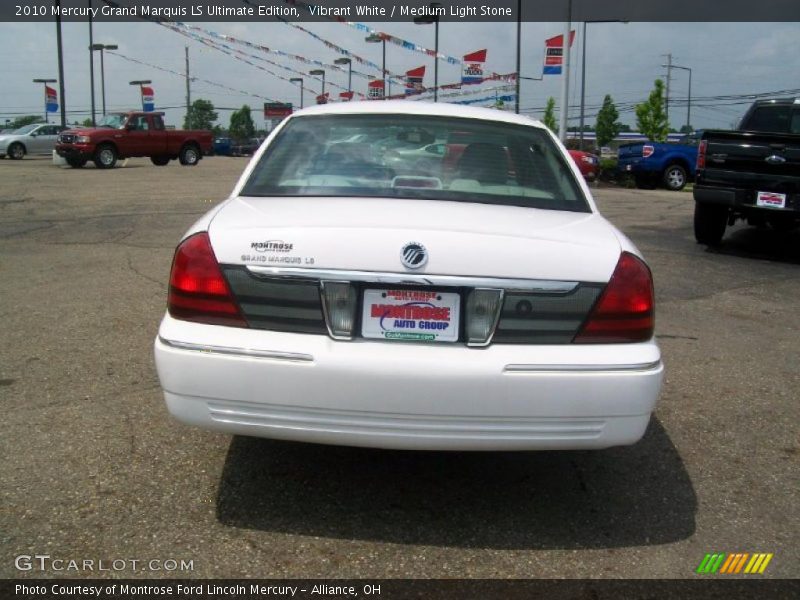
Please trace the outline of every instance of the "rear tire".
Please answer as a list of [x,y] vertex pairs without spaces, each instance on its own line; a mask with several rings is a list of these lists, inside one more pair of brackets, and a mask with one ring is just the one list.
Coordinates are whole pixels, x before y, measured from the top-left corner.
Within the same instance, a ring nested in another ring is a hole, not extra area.
[[17,142],[10,145],[7,151],[9,159],[17,160],[21,160],[24,156],[26,152],[24,147],[21,143]]
[[662,179],[666,188],[671,191],[679,191],[683,189],[687,182],[687,174],[685,168],[678,164],[671,164],[664,170]]
[[195,144],[186,144],[180,149],[179,158],[180,164],[186,166],[196,166],[200,159],[200,150]]
[[165,166],[170,162],[170,158],[166,156],[153,156],[149,158],[153,164],[157,166]]
[[696,201],[694,216],[694,233],[697,242],[703,244],[710,246],[716,246],[720,244],[727,226],[728,214],[727,207],[698,203]]
[[101,144],[96,150],[94,156],[93,161],[97,168],[102,169],[109,169],[114,167],[118,158],[116,149],[110,144]]
[[66,161],[70,167],[77,169],[83,168],[87,162],[87,159],[81,158],[76,158],[66,158]]

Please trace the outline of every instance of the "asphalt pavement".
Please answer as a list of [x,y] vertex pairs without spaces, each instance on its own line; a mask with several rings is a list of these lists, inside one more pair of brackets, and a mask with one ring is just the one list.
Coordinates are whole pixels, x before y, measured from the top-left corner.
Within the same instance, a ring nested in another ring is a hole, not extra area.
[[[594,452],[473,453],[396,452],[298,444],[223,435],[185,427],[168,417],[154,369],[152,345],[165,305],[168,274],[175,243],[194,220],[229,193],[248,159],[212,157],[193,167],[157,167],[137,158],[114,170],[56,168],[46,159],[0,160],[0,399],[5,414],[0,425],[0,577],[105,576],[130,577],[544,577],[691,578],[706,552],[774,552],[764,578],[800,576],[799,446],[800,346],[800,234],[736,227],[713,252],[693,242],[691,193],[596,187],[595,194],[602,212],[640,247],[653,269],[657,295],[657,333],[668,372],[660,403],[645,438],[634,446]],[[127,561],[122,571],[17,570],[15,557],[38,554],[64,560]],[[167,571],[170,560],[191,561],[191,570]]]

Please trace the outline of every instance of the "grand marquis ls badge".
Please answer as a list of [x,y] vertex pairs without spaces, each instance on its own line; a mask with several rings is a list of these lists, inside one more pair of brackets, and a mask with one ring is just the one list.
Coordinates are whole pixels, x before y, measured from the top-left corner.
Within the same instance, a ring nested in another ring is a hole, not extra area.
[[427,263],[428,255],[426,248],[422,244],[415,242],[411,242],[404,245],[401,250],[401,261],[404,266],[410,269],[419,269]]

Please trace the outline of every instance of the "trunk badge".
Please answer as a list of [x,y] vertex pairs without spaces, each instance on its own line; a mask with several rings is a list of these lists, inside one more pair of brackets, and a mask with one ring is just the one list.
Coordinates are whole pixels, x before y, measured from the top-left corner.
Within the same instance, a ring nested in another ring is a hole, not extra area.
[[428,255],[426,248],[422,244],[415,242],[409,242],[402,247],[401,252],[401,263],[406,267],[410,269],[418,269],[422,267],[427,263]]

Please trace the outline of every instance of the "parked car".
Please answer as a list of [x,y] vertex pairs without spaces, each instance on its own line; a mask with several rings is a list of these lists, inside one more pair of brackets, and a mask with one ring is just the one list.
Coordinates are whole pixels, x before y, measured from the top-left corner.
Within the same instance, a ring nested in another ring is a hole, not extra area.
[[[547,127],[526,117],[495,110],[407,101],[328,104],[298,111],[283,121],[269,142],[258,150],[228,199],[195,222],[178,244],[170,274],[167,310],[155,341],[155,362],[168,409],[178,420],[195,426],[237,434],[320,443],[400,449],[469,450],[589,449],[634,443],[643,436],[661,387],[663,367],[654,335],[654,298],[651,272],[633,243],[601,216],[575,165]],[[452,177],[438,158],[439,173],[432,176],[415,155],[403,169],[387,165],[379,153],[343,154],[327,141],[344,137],[342,131],[372,132],[391,128],[401,141],[427,131],[432,139],[448,139],[455,130],[472,134]]]
[[133,157],[150,157],[152,163],[163,167],[176,158],[182,165],[195,166],[212,147],[212,132],[203,130],[175,130],[166,128],[163,119],[164,113],[131,111],[126,113],[108,113],[98,124],[97,128],[77,128],[62,132],[56,145],[56,151],[74,168],[82,168],[91,159],[98,168],[105,169],[114,167],[118,159]]
[[263,140],[256,138],[249,138],[251,139],[236,141],[231,144],[231,155],[236,156],[251,156],[258,150]]
[[62,126],[42,123],[37,123],[24,126],[15,130],[9,134],[0,136],[0,158],[8,157],[17,160],[21,159],[27,154],[48,155],[52,153],[59,133],[64,129]]
[[588,152],[577,150],[568,150],[569,155],[575,163],[586,180],[590,182],[595,181],[598,176],[600,168],[600,162],[597,156]]
[[230,156],[232,152],[232,139],[225,137],[219,137],[214,139],[213,148],[213,154],[221,156]]
[[755,226],[768,225],[777,230],[790,230],[800,225],[800,98],[775,100],[759,100],[753,104],[743,118],[737,131],[705,131],[702,137],[697,162],[697,178],[693,193],[695,201],[694,226],[695,238],[701,244],[716,245],[720,243],[728,226],[740,218]]
[[694,178],[698,144],[702,131],[684,137],[676,143],[640,142],[620,145],[618,152],[618,163],[617,168],[620,173],[632,175],[637,187],[646,189],[653,188],[662,183],[668,190],[677,191],[683,189],[688,182]]

